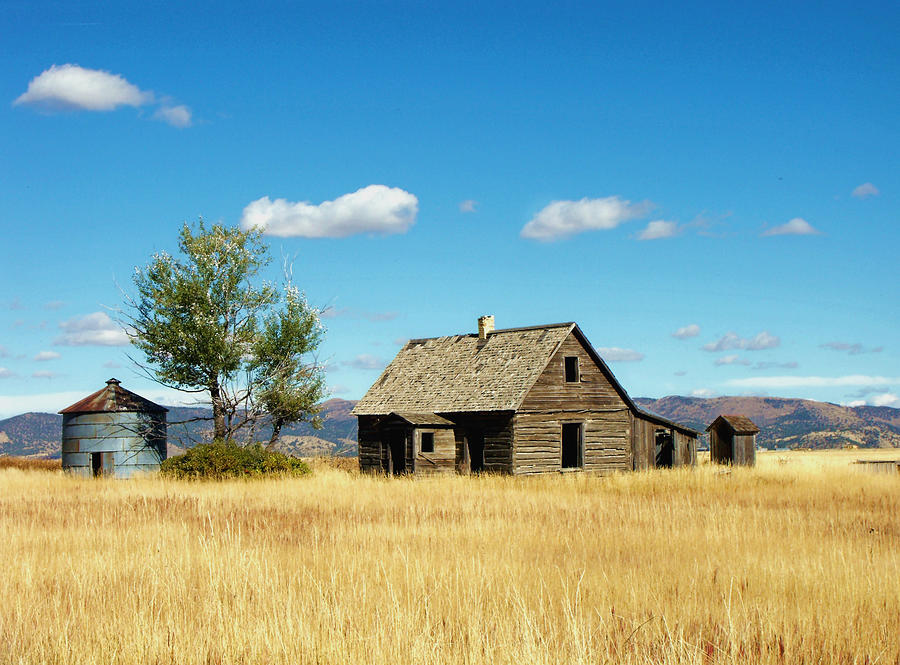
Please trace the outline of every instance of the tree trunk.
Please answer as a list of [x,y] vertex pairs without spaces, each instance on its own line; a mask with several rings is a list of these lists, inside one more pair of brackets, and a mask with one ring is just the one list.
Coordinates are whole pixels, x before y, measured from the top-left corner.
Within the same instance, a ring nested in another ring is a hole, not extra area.
[[272,430],[272,434],[269,442],[266,447],[266,450],[273,450],[281,431],[283,424],[279,419],[273,419]]
[[213,413],[214,435],[214,439],[225,439],[227,434],[225,418],[225,410],[222,398],[220,386],[217,381],[213,381],[209,388]]

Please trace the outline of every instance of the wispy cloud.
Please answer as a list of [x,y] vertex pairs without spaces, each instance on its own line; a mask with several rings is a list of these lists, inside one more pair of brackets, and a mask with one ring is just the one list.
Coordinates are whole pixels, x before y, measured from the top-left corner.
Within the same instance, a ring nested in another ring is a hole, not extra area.
[[5,367],[0,367],[0,379],[15,378],[13,377],[18,376],[12,371]]
[[521,230],[521,237],[543,241],[552,241],[588,231],[613,229],[627,221],[647,215],[654,205],[649,202],[632,203],[617,196],[604,197],[606,198],[553,201],[537,213]]
[[648,223],[647,227],[640,232],[638,236],[638,240],[653,240],[673,237],[679,234],[679,229],[677,223],[672,221],[656,220]]
[[768,236],[787,235],[816,235],[821,233],[804,219],[798,217],[793,219],[782,225],[773,227],[760,234],[764,237]]
[[682,377],[683,376],[687,375],[687,371],[684,370],[674,371],[674,376]]
[[886,392],[875,396],[875,397],[870,400],[871,405],[876,406],[887,406],[889,407],[900,408],[900,396],[890,392]]
[[102,364],[103,367],[109,369],[118,369],[122,367],[122,366],[119,362],[113,361],[108,361]]
[[64,307],[66,304],[65,302],[58,300],[54,300],[44,304],[44,308],[48,310],[58,310]]
[[415,222],[418,211],[418,199],[412,194],[402,189],[373,184],[333,200],[314,205],[307,202],[291,202],[284,199],[271,200],[266,196],[252,202],[245,207],[240,223],[243,229],[261,229],[265,234],[281,237],[338,238],[364,233],[371,233],[384,235],[405,233]]
[[0,345],[0,358],[9,356],[9,352],[7,348],[2,345]]
[[743,338],[732,332],[728,332],[721,338],[714,342],[708,343],[702,347],[703,351],[716,352],[731,350],[760,350],[774,348],[780,346],[780,338],[771,334],[766,331],[763,331],[751,338]]
[[679,329],[670,335],[673,337],[679,339],[686,339],[696,337],[700,334],[701,330],[699,325],[695,324],[690,324]]
[[900,383],[900,377],[892,377],[861,375],[847,375],[835,377],[811,376],[776,376],[733,379],[726,381],[726,385],[751,388],[816,388],[862,386],[889,386]]
[[45,379],[52,379],[61,375],[57,373],[47,370],[40,370],[32,373],[32,378]]
[[750,361],[742,358],[735,354],[731,355],[727,355],[716,359],[714,364],[717,366],[730,365],[751,365]]
[[341,384],[336,384],[328,386],[328,392],[333,395],[337,395],[348,394],[351,390],[348,386]]
[[63,321],[59,325],[63,333],[54,340],[54,344],[62,346],[124,346],[129,344],[129,339],[125,331],[105,313],[100,311]]
[[795,369],[800,365],[795,361],[778,362],[768,361],[760,361],[751,367],[752,370],[784,369]]
[[644,359],[644,354],[632,349],[613,347],[600,347],[597,350],[601,357],[608,362],[638,362]]
[[375,356],[368,354],[359,354],[351,360],[346,361],[342,361],[342,365],[356,369],[365,370],[371,370],[380,369],[385,366],[386,363],[381,359]]
[[881,193],[879,190],[873,183],[867,182],[856,187],[852,192],[852,196],[862,199],[877,196]]
[[861,343],[852,343],[837,341],[833,341],[820,345],[820,348],[841,352],[846,352],[850,355],[857,355],[869,353],[879,353],[884,350],[884,346],[865,348]]
[[708,398],[715,397],[717,393],[709,389],[705,388],[699,388],[691,391],[691,396],[696,397],[704,398]]
[[60,354],[54,351],[41,351],[34,356],[33,360],[40,362],[48,361],[60,358]]
[[21,301],[19,298],[14,298],[8,305],[8,309],[12,311],[21,311],[27,309],[25,305]]
[[176,105],[172,106],[166,105],[162,105],[154,114],[154,118],[161,120],[177,128],[186,128],[192,126],[192,113],[189,107],[182,105]]
[[460,212],[465,213],[473,213],[477,211],[478,202],[472,199],[468,199],[459,203],[459,208]]

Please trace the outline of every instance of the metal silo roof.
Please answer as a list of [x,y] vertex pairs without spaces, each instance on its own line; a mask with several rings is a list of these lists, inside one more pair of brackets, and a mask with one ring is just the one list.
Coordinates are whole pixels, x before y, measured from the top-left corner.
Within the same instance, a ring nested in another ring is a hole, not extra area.
[[58,412],[62,414],[83,413],[118,412],[165,412],[169,410],[121,387],[119,379],[111,378],[106,382],[107,386],[64,409]]

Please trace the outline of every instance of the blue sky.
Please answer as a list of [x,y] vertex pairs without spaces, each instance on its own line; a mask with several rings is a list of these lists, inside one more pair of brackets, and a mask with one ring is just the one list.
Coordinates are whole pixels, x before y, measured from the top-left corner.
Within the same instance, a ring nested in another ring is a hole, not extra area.
[[477,315],[495,314],[498,328],[576,320],[632,396],[757,394],[900,406],[898,270],[900,187],[900,7],[895,3],[768,4],[576,3],[91,3],[4,2],[0,7],[0,209],[5,237],[0,298],[0,418],[28,410],[58,410],[115,375],[135,391],[171,404],[174,398],[139,376],[109,319],[130,288],[133,269],[161,250],[174,250],[180,225],[196,219],[265,227],[274,257],[293,259],[295,278],[313,304],[326,308],[328,380],[336,397],[359,398],[405,339],[474,331]]

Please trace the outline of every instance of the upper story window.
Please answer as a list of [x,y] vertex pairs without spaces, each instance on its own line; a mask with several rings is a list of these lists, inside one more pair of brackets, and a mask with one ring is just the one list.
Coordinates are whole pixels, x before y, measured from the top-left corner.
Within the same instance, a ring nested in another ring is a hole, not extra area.
[[423,432],[421,435],[421,453],[434,453],[434,433],[430,432]]
[[579,366],[579,359],[576,355],[571,357],[565,357],[565,381],[568,383],[576,383],[580,381]]

